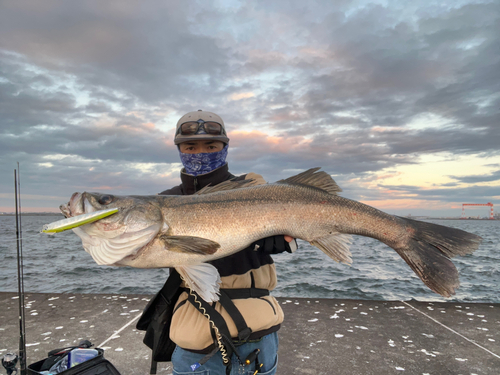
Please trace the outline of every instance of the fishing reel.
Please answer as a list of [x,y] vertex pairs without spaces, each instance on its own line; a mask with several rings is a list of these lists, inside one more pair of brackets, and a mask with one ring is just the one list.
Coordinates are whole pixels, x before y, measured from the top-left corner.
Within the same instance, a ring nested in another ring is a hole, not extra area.
[[7,375],[17,374],[16,363],[17,365],[18,359],[18,355],[14,353],[6,353],[3,357],[1,363],[2,361],[2,366],[6,369],[7,373]]

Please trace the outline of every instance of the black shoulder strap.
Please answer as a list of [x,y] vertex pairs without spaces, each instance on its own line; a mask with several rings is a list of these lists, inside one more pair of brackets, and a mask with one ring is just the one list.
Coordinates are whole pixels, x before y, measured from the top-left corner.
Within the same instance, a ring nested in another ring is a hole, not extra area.
[[246,341],[252,332],[251,328],[247,326],[246,322],[240,312],[236,307],[229,296],[225,291],[226,290],[220,289],[220,303],[226,310],[231,317],[235,324],[237,328],[238,332],[238,339],[241,341]]
[[147,330],[155,312],[155,307],[159,304],[163,305],[163,306],[171,304],[172,302],[176,303],[173,300],[178,292],[181,284],[181,280],[180,276],[176,270],[173,267],[170,271],[170,274],[162,288],[149,302],[146,306],[140,318],[136,324],[136,328],[139,330]]
[[149,302],[136,325],[136,329],[146,331],[143,342],[152,349],[150,374],[156,374],[157,368],[157,356],[164,357],[158,360],[170,360],[172,352],[176,345],[169,338],[170,319],[166,320],[168,315],[171,318],[173,307],[182,290],[180,287],[181,283],[181,279],[179,274],[176,270],[172,268],[170,274],[162,288]]
[[173,303],[172,299],[176,293],[178,288],[180,287],[182,281],[179,273],[174,268],[170,268],[170,274],[161,290],[160,289],[159,295],[163,298],[166,303]]

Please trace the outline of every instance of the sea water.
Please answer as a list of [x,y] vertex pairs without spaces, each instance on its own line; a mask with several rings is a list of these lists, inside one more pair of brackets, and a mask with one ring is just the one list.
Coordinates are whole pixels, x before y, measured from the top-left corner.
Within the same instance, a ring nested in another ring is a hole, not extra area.
[[[354,235],[351,250],[353,262],[351,266],[334,262],[320,250],[299,239],[299,248],[295,254],[284,253],[273,256],[278,271],[278,286],[273,292],[274,296],[288,297],[387,300],[451,301],[500,303],[500,220],[439,220],[426,221],[465,230],[483,237],[483,241],[478,250],[470,256],[452,258],[460,274],[461,285],[453,298],[443,298],[428,289],[394,250],[376,240]],[[22,225],[25,292],[62,293],[98,293],[153,294],[160,289],[168,275],[168,269],[137,269],[97,265],[83,249],[80,239],[71,230],[52,235],[40,233],[43,225],[61,219],[62,215],[46,216],[28,216],[22,215]],[[15,216],[0,216],[0,292],[17,292],[17,273]]]

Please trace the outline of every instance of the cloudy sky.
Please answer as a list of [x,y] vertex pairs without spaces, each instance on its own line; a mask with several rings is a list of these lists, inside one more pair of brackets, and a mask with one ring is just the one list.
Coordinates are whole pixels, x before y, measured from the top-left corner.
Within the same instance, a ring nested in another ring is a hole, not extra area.
[[[404,215],[460,215],[462,203],[494,203],[500,212],[500,4],[498,0],[382,1],[232,1],[34,1],[3,1],[0,6],[0,211],[13,211],[13,170],[20,162],[22,202],[25,211],[54,211],[76,191],[107,191],[117,194],[153,194],[179,183],[180,158],[172,140],[176,120],[186,112],[199,109],[214,111],[224,119],[231,139],[228,161],[234,175],[254,171],[272,182],[312,167],[322,166],[344,190],[343,196],[370,204],[387,212]],[[488,208],[470,211],[486,216]]]

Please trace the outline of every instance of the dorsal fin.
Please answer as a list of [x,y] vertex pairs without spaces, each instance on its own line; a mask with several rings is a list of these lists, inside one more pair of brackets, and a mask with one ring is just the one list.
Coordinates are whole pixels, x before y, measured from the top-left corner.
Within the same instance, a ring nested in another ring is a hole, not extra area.
[[253,179],[248,179],[244,180],[236,180],[238,181],[229,180],[225,181],[213,186],[209,185],[203,188],[194,194],[200,195],[212,193],[216,192],[221,191],[231,190],[241,188],[252,186],[260,184],[260,183]]
[[288,184],[293,184],[306,185],[318,188],[327,192],[334,195],[342,191],[342,190],[336,183],[329,174],[323,171],[317,172],[320,168],[319,167],[313,168],[294,176],[288,178],[283,180],[277,181],[277,183]]

